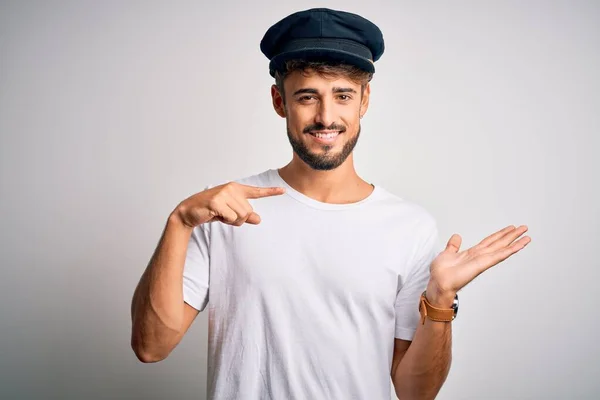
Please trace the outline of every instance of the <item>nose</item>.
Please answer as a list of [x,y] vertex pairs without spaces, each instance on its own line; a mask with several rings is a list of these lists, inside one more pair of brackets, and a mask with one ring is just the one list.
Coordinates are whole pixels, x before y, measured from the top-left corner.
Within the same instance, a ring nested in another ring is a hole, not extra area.
[[319,107],[317,113],[315,117],[315,122],[322,124],[326,128],[330,126],[335,122],[335,118],[333,110],[333,105],[330,100],[326,99],[322,99],[319,103]]

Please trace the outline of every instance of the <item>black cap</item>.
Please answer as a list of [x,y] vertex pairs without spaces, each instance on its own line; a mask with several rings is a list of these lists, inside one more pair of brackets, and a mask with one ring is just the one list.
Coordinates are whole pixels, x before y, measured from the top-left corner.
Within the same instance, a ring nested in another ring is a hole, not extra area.
[[298,59],[309,61],[330,61],[341,62],[356,66],[361,69],[371,73],[375,71],[374,62],[380,58],[384,51],[384,42],[382,33],[376,25],[361,16],[347,12],[321,8],[314,8],[289,15],[269,28],[265,34],[260,44],[261,50],[270,61],[269,68],[270,75],[274,76],[276,70],[282,71],[287,60]]

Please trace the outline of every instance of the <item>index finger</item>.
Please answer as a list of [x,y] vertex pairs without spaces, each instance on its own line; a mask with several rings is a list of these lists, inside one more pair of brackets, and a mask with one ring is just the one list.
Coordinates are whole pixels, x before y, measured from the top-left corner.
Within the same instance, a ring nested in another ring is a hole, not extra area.
[[285,192],[285,188],[281,187],[259,187],[243,185],[243,190],[246,198],[253,199],[280,195]]

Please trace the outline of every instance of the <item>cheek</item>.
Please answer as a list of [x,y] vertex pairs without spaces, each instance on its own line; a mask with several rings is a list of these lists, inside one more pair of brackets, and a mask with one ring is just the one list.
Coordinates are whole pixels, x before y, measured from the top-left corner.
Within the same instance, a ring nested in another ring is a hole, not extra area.
[[353,121],[359,118],[360,112],[360,106],[356,103],[340,105],[335,109],[336,114],[338,117],[348,121]]
[[310,113],[306,112],[306,110],[288,109],[287,116],[287,124],[290,129],[300,132],[308,125],[311,124],[312,119]]
[[356,128],[359,126],[360,122],[360,117],[359,110],[354,108],[351,108],[347,107],[349,108],[343,110],[340,114],[340,117],[344,125],[345,125],[349,128]]

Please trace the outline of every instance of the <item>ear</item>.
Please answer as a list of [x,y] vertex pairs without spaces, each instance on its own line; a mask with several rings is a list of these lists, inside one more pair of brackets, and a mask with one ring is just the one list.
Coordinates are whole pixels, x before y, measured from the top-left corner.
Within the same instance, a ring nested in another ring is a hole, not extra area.
[[364,90],[361,100],[360,113],[361,119],[367,111],[369,105],[370,91],[370,83],[367,83]]
[[281,93],[280,93],[278,88],[274,83],[271,87],[271,94],[273,106],[276,112],[280,117],[285,118],[286,116],[285,111],[285,107]]

